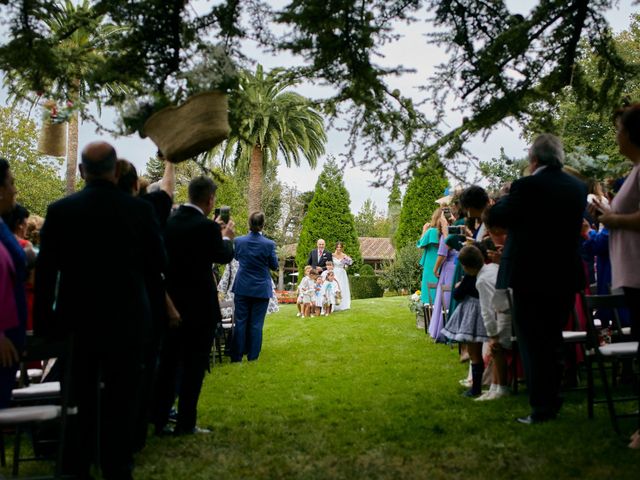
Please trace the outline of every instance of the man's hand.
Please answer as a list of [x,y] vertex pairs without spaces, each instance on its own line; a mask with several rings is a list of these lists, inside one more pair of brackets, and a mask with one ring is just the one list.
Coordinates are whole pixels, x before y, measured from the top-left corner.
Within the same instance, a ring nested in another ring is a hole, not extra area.
[[225,224],[221,221],[219,217],[217,217],[215,221],[220,224],[221,228],[222,228],[222,232],[221,232],[223,237],[226,237],[232,240],[235,238],[235,230],[234,232],[235,223],[230,219],[227,224]]
[[19,358],[18,353],[15,347],[10,339],[3,335],[0,338],[0,366],[7,368],[19,362]]
[[487,253],[488,258],[490,259],[492,263],[500,264],[502,254],[503,246],[496,245],[496,250],[488,250]]

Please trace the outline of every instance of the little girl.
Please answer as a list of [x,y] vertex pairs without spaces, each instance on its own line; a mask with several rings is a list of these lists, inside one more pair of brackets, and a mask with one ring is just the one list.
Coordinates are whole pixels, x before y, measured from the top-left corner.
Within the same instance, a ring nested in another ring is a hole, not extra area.
[[323,286],[323,301],[324,315],[328,316],[331,314],[333,306],[336,302],[336,293],[340,291],[340,288],[336,279],[335,278],[335,274],[333,271],[329,271],[326,276]]
[[311,276],[312,274],[312,267],[308,265],[304,269],[305,275],[298,288],[298,309],[302,317],[306,317],[310,316],[310,306],[312,299],[312,295],[314,291],[314,281]]
[[458,260],[466,274],[453,293],[454,297],[459,303],[456,309],[442,330],[442,335],[453,341],[466,343],[471,363],[472,379],[471,389],[465,392],[463,396],[476,397],[481,394],[482,378],[484,371],[484,364],[482,356],[482,344],[489,340],[482,318],[479,300],[479,294],[475,285],[477,276],[484,264],[484,258],[481,251],[476,246],[466,246],[460,250]]
[[319,316],[322,314],[323,298],[323,284],[324,280],[322,276],[318,275],[315,282],[314,295],[314,300],[313,305],[315,313],[315,316]]

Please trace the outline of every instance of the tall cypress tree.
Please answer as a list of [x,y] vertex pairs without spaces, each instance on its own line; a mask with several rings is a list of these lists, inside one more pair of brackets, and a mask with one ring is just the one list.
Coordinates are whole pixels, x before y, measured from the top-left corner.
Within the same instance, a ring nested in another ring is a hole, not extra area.
[[350,196],[344,185],[342,173],[333,159],[329,159],[325,164],[316,184],[314,195],[302,224],[302,229],[296,250],[296,262],[300,272],[307,263],[309,252],[316,247],[317,240],[321,238],[325,240],[327,249],[333,252],[337,241],[342,241],[344,245],[344,251],[355,261],[350,271],[357,272],[362,264],[360,248],[353,215],[350,210]]
[[441,164],[436,160],[430,162],[426,167],[416,170],[408,185],[402,204],[399,223],[394,239],[395,247],[399,249],[418,240],[422,232],[423,225],[430,220],[432,214],[438,205],[434,202],[443,195],[448,183]]
[[397,173],[394,178],[388,198],[387,213],[387,218],[389,221],[389,237],[394,238],[398,228],[400,215],[402,206],[402,201],[401,203],[402,196],[400,188],[400,178]]

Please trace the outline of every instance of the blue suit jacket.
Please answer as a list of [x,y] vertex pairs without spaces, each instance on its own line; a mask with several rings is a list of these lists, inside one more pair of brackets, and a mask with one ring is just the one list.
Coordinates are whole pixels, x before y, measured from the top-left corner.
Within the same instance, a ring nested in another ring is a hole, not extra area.
[[239,263],[239,267],[232,290],[233,294],[262,298],[271,298],[273,289],[269,269],[278,270],[278,262],[275,243],[258,233],[249,232],[249,234],[235,239],[235,257]]

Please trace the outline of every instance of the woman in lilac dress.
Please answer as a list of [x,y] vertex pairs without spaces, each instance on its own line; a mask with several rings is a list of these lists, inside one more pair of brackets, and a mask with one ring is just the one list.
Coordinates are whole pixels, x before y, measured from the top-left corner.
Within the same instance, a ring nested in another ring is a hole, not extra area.
[[458,252],[447,244],[446,240],[448,235],[445,227],[445,232],[441,235],[438,252],[438,257],[434,269],[434,273],[438,279],[438,284],[431,321],[429,328],[429,333],[432,338],[437,341],[445,341],[440,338],[440,332],[444,325],[442,312],[443,300],[445,306],[449,306],[451,293],[450,291],[442,291],[442,286],[448,286],[452,288],[452,282],[454,275]]

